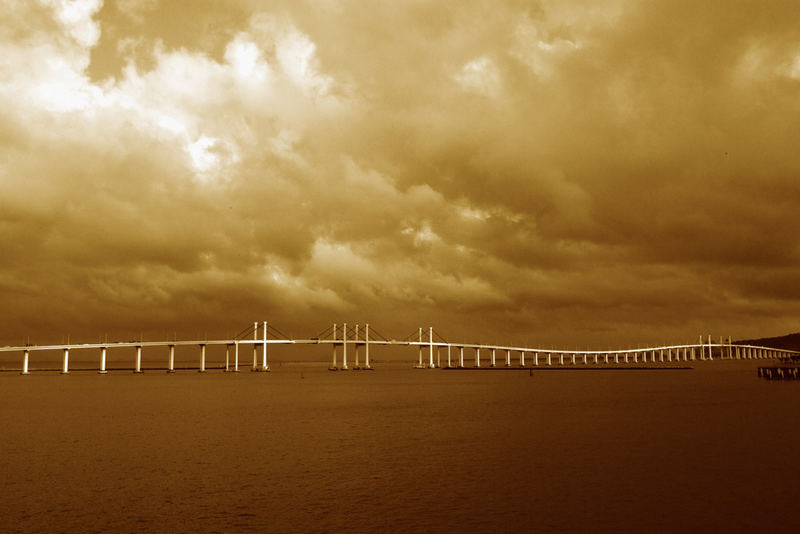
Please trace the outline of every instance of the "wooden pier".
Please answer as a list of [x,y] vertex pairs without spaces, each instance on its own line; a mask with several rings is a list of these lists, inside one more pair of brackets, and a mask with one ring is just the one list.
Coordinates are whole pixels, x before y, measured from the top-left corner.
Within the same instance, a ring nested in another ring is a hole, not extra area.
[[758,367],[758,376],[767,380],[796,380],[800,379],[800,366],[794,365],[796,366],[776,366]]

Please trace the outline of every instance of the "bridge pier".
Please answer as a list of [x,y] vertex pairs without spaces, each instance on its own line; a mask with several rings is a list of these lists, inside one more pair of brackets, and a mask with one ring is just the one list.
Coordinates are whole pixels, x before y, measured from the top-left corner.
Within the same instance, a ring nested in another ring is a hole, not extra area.
[[474,365],[475,367],[480,368],[480,348],[476,348],[475,364]]
[[433,356],[433,331],[432,327],[429,327],[429,363],[428,367],[431,368],[435,368]]
[[141,368],[141,357],[142,347],[140,346],[136,346],[136,356],[134,373],[140,374],[143,372]]
[[268,323],[267,321],[263,321],[263,332],[262,359],[262,363],[261,372],[270,372],[270,369],[268,363],[267,345]]
[[354,339],[355,362],[352,370],[360,370],[360,355],[359,338],[358,340],[359,332],[359,324],[356,324],[354,331],[355,336]]
[[510,350],[507,350],[506,359],[505,367],[510,367],[511,365],[511,359]]
[[174,367],[174,352],[175,346],[173,345],[169,345],[169,346],[168,368],[167,373],[173,373],[175,372]]
[[525,361],[525,351],[520,351],[520,367],[524,367],[526,366]]
[[576,365],[576,353],[572,353],[571,356],[571,363],[572,365]]
[[332,343],[332,364],[329,370],[333,371],[337,371],[337,350],[336,337],[337,325],[335,322],[333,325],[332,338],[333,342]]
[[451,362],[451,346],[449,343],[447,346],[447,367],[450,368],[452,367]]
[[64,347],[63,352],[63,364],[61,374],[69,374],[69,349]]
[[239,372],[239,344],[237,340],[234,344],[234,372]]
[[494,368],[496,365],[496,349],[492,349],[491,354],[491,362],[490,367]]
[[258,372],[257,358],[258,359],[257,349],[258,337],[258,322],[254,320],[253,344],[253,358],[251,372]]
[[553,353],[549,352],[547,354],[547,365],[550,366],[552,365],[552,354]]
[[437,360],[436,366],[437,368],[441,368],[441,346],[437,346],[436,349],[436,362]]
[[200,344],[201,353],[200,360],[200,366],[198,370],[199,373],[205,373],[206,371],[205,367],[206,355],[206,345],[204,344]]
[[463,347],[459,347],[459,368],[464,368],[464,347],[462,346]]
[[[369,324],[365,324],[365,363],[364,370],[372,370],[369,360],[369,350],[370,346],[369,329]],[[449,353],[449,344],[448,346],[448,355]]]
[[107,356],[107,348],[102,346],[101,351],[101,362],[100,369],[97,374],[107,374],[106,366]]
[[21,374],[26,375],[30,374],[29,371],[29,352],[31,352],[27,349],[23,351],[23,362]]
[[342,341],[343,355],[342,365],[341,370],[348,370],[347,361],[347,324],[343,323]]
[[230,372],[230,344],[226,344],[226,352],[225,367],[224,372]]

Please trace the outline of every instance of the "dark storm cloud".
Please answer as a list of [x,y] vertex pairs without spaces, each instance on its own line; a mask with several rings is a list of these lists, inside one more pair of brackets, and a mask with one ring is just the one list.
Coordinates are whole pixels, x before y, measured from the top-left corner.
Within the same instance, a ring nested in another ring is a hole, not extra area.
[[277,3],[266,13],[258,3],[123,1],[52,2],[6,4],[1,49],[4,58],[0,123],[0,236],[4,249],[0,279],[7,337],[29,328],[77,324],[86,332],[127,328],[189,330],[197,325],[222,328],[264,316],[296,328],[358,318],[404,330],[428,322],[456,336],[485,335],[548,343],[612,343],[687,338],[710,329],[749,336],[781,332],[797,319],[798,255],[795,206],[800,202],[797,95],[800,85],[800,32],[793,4],[740,2],[718,6],[683,3],[560,2],[518,3],[341,2]]

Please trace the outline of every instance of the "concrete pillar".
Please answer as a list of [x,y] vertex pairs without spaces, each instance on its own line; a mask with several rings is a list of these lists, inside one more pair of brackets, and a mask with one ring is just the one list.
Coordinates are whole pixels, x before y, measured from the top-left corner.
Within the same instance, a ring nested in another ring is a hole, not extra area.
[[475,365],[475,367],[480,367],[480,348],[476,348]]
[[525,367],[526,366],[525,359],[525,351],[520,351],[520,365],[521,367]]
[[332,343],[332,366],[328,369],[333,371],[337,370],[337,350],[336,337],[337,325],[335,322],[333,325],[332,338],[333,342]]
[[63,365],[61,374],[69,374],[69,349],[64,347],[63,352]]
[[559,360],[559,364],[562,365],[564,364],[564,354],[562,353],[560,353]]
[[617,364],[619,363],[619,353],[615,353],[614,356],[614,363]]
[[607,364],[609,363],[609,355],[610,354],[606,353],[604,355],[604,363]]
[[695,347],[693,346],[692,345],[690,354],[690,358],[693,362],[696,358],[695,353]]
[[257,354],[258,332],[258,322],[254,320],[253,345],[253,359],[251,371],[254,372],[258,371],[257,360]]
[[418,366],[419,368],[423,368],[422,352],[422,329],[420,326],[419,331],[419,344],[418,348],[419,358]]
[[548,352],[547,357],[547,365],[550,366],[552,365],[552,353]]
[[354,332],[355,336],[354,340],[355,354],[355,363],[353,369],[358,370],[360,369],[359,346],[359,324],[356,323]]
[[672,354],[672,347],[668,348],[668,361],[671,362],[673,361]]
[[450,368],[451,366],[451,347],[448,343],[447,348],[447,367]]
[[459,367],[462,368],[464,367],[464,347],[459,347]]
[[261,372],[269,372],[270,370],[268,363],[267,343],[268,327],[268,322],[263,320],[263,338],[262,359],[262,363]]
[[239,372],[239,345],[238,341],[235,341],[234,346],[234,372]]
[[204,344],[200,344],[201,353],[200,362],[200,366],[198,370],[198,372],[203,373],[207,372],[206,371],[205,367],[206,355],[206,345]]
[[441,346],[437,346],[436,349],[436,354],[437,360],[436,364],[437,368],[441,368]]
[[[365,324],[365,369],[371,369],[369,358],[369,349],[370,345],[369,332],[369,324]],[[448,347],[448,358],[449,356],[449,345]]]
[[495,367],[496,365],[496,349],[493,348],[491,354],[491,363],[490,367]]
[[708,344],[709,360],[713,360],[713,355],[712,342],[711,335],[708,335]]
[[575,365],[576,363],[576,354],[574,353],[572,353],[571,357],[571,361],[572,365]]
[[732,355],[733,350],[731,337],[729,336],[727,340],[728,356],[729,359],[733,359],[733,353]]
[[29,373],[29,352],[31,352],[27,349],[23,351],[23,361],[22,370],[21,374],[26,375],[30,374]]
[[[169,345],[169,353],[168,368],[167,372],[169,373],[173,373],[175,372],[174,367],[174,356],[175,346],[173,345]],[[227,363],[226,366],[227,368]]]
[[511,365],[511,359],[510,350],[507,350],[506,359],[505,367],[510,367]]
[[100,369],[97,374],[107,374],[106,364],[107,362],[107,348],[102,346],[101,351],[101,362]]
[[630,353],[626,352],[624,354],[624,363],[629,363],[629,354]]
[[342,370],[348,370],[347,361],[347,346],[346,342],[347,338],[347,324],[343,323],[342,341],[343,353],[343,357]]
[[598,364],[598,360],[599,356],[596,352],[595,354],[594,352],[593,361],[596,366]]
[[141,368],[141,359],[142,347],[140,346],[136,346],[136,357],[134,373],[141,373],[143,372]]
[[588,362],[588,354],[584,353],[583,356],[583,363],[585,366]]
[[634,363],[638,363],[638,352],[634,352]]
[[430,368],[434,368],[435,367],[434,363],[433,354],[433,331],[432,327],[429,327],[429,363],[428,367]]
[[226,344],[226,354],[225,367],[224,372],[230,372],[230,344]]

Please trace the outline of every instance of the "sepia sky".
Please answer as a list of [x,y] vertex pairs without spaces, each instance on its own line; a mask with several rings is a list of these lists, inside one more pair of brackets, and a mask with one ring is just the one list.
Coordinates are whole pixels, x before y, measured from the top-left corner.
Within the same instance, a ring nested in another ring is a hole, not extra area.
[[221,336],[262,318],[298,336],[312,335],[334,322],[369,322],[387,336],[401,338],[419,326],[433,325],[447,339],[598,347],[693,339],[700,333],[746,338],[800,331],[800,8],[795,1],[664,2],[580,1],[409,1],[5,0],[0,12],[0,344],[17,344],[24,335],[41,341],[67,333],[90,340],[100,332]]

